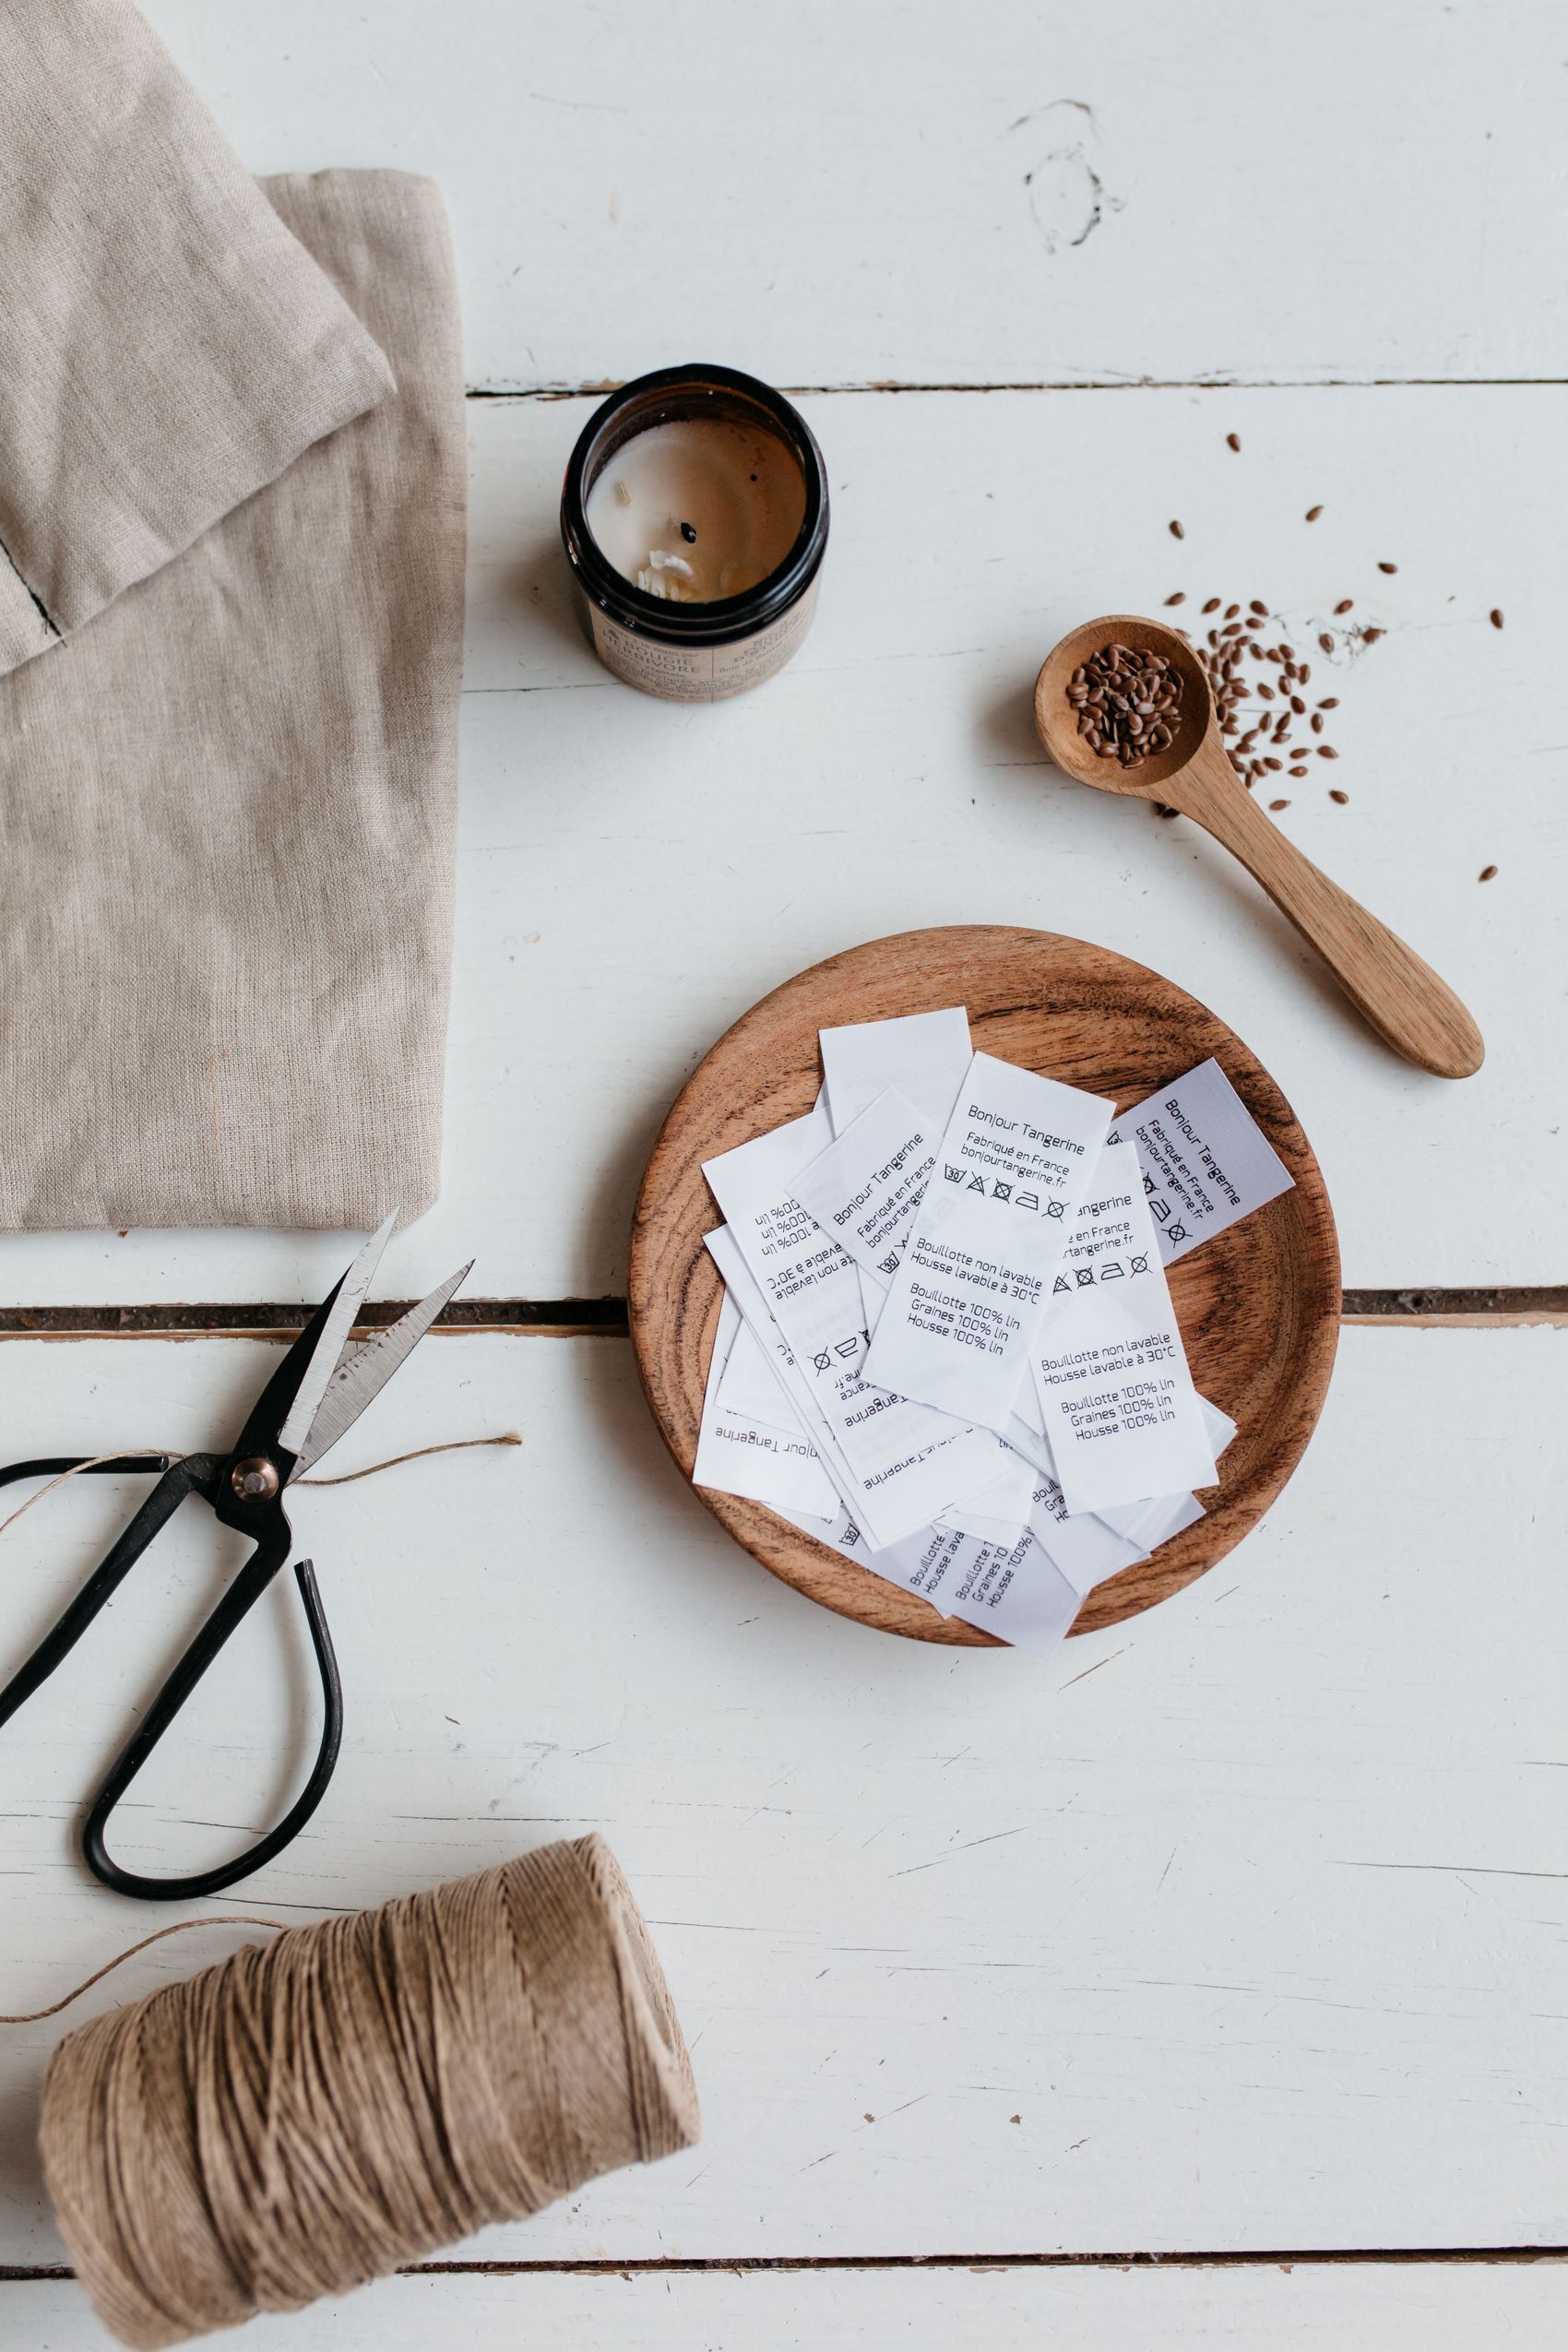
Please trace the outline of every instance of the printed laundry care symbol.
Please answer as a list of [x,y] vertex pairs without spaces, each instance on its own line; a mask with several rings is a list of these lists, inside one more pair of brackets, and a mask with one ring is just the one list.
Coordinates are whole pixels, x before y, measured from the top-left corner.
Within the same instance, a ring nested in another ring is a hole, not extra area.
[[1134,1142],[1166,1263],[1170,1263],[1291,1187],[1294,1180],[1263,1134],[1216,1060],[1209,1059],[1117,1118],[1115,1134]]
[[[999,1431],[1005,1431],[1052,1278],[1103,1140],[1112,1107],[1108,1101],[981,1054],[974,1056],[941,1143],[939,1161],[944,1174],[939,1208],[928,1194],[916,1212],[905,1251],[874,1331],[862,1375],[869,1383]],[[989,1189],[998,1179],[1013,1189],[1005,1201]]]
[[[813,1163],[832,1142],[825,1106],[705,1164],[705,1175],[728,1220],[726,1238],[709,1237],[708,1245],[748,1321],[776,1324],[799,1383],[791,1391],[808,1431],[857,1522],[877,1549],[930,1524],[945,1503],[991,1475],[990,1440],[922,1406],[867,1386],[860,1373],[861,1301],[854,1261],[802,1205],[798,1187]],[[845,1358],[837,1353],[847,1332],[855,1334]]]
[[880,1284],[895,1273],[916,1207],[925,1191],[935,1163],[935,1130],[897,1088],[888,1087],[831,1141],[797,1178],[796,1197],[826,1233],[834,1236],[862,1275],[878,1277],[876,1284],[862,1280],[859,1288],[868,1325],[880,1300]]
[[772,1401],[773,1422],[759,1420],[723,1404],[724,1383],[734,1350],[744,1336],[741,1316],[731,1292],[725,1290],[708,1375],[693,1476],[695,1485],[719,1489],[776,1507],[825,1516],[837,1509],[837,1493],[819,1456],[797,1420],[793,1431],[777,1425],[789,1410],[779,1398]]
[[[1189,1372],[1163,1270],[1151,1246],[1153,1230],[1132,1141],[1105,1145],[1069,1244],[1075,1286],[1062,1303],[1052,1298],[1035,1341],[1031,1361],[1041,1420],[1069,1513],[1081,1514],[1209,1485],[1216,1476],[1212,1440]],[[1123,1253],[1138,1271],[1131,1276],[1123,1270]]]

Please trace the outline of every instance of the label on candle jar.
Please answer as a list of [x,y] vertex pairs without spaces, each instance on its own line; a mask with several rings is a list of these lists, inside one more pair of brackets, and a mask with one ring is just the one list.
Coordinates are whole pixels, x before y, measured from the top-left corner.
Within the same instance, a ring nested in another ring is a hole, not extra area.
[[772,677],[790,660],[809,631],[814,614],[817,584],[814,578],[794,605],[748,637],[716,646],[675,645],[624,628],[589,602],[586,613],[594,647],[606,668],[630,684],[661,698],[688,702],[713,702],[749,690]]

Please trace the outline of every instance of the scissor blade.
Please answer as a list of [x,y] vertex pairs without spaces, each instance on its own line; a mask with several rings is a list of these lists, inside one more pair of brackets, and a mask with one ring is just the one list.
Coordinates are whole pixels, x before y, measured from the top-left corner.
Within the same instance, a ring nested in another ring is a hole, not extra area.
[[298,1452],[291,1480],[315,1463],[345,1433],[405,1360],[471,1271],[471,1260],[334,1372],[315,1417]]
[[343,1277],[277,1438],[280,1448],[296,1454],[310,1430],[374,1277],[399,1213],[395,1209],[369,1240]]

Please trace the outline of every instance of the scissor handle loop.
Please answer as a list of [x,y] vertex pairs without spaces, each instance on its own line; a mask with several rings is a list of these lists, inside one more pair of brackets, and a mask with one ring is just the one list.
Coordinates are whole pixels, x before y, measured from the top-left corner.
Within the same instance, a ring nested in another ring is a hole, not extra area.
[[191,1643],[160,1691],[139,1728],[109,1771],[87,1811],[82,1830],[82,1856],[94,1875],[113,1891],[143,1899],[171,1901],[208,1897],[244,1879],[286,1847],[319,1807],[336,1767],[344,1729],[340,1675],[312,1562],[301,1561],[294,1567],[325,1700],[323,1728],[315,1761],[303,1788],[280,1821],[238,1858],[202,1872],[158,1878],[125,1870],[109,1854],[104,1837],[111,1815],[214,1658],[283,1565],[290,1547],[286,1530],[279,1538],[265,1539]]

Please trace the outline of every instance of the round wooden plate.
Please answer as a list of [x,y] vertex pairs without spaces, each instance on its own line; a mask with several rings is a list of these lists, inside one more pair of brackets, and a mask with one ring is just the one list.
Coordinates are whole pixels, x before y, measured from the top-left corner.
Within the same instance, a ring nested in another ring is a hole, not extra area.
[[[721,1287],[702,1237],[720,1221],[702,1172],[702,1162],[810,1110],[820,1083],[819,1028],[966,1004],[976,1048],[1130,1106],[1205,1059],[1214,1055],[1292,1175],[1295,1186],[1173,1266],[1170,1287],[1196,1384],[1239,1423],[1202,1520],[1088,1595],[1073,1631],[1104,1628],[1149,1607],[1207,1571],[1257,1522],[1297,1466],[1330,1383],[1342,1301],[1333,1214],[1314,1156],[1283,1094],[1246,1046],[1213,1013],[1166,979],[1112,952],[1063,935],[991,926],[929,929],[874,941],[802,972],[757,1004],[717,1043],[693,1075],[662,1127],[644,1175],[633,1228],[629,1291],[631,1332],[645,1390],[668,1447],[690,1478]],[[930,1605],[820,1545],[758,1503],[700,1488],[700,1498],[744,1548],[778,1576],[830,1609],[890,1633],[963,1645],[995,1646],[994,1636],[937,1614]]]

